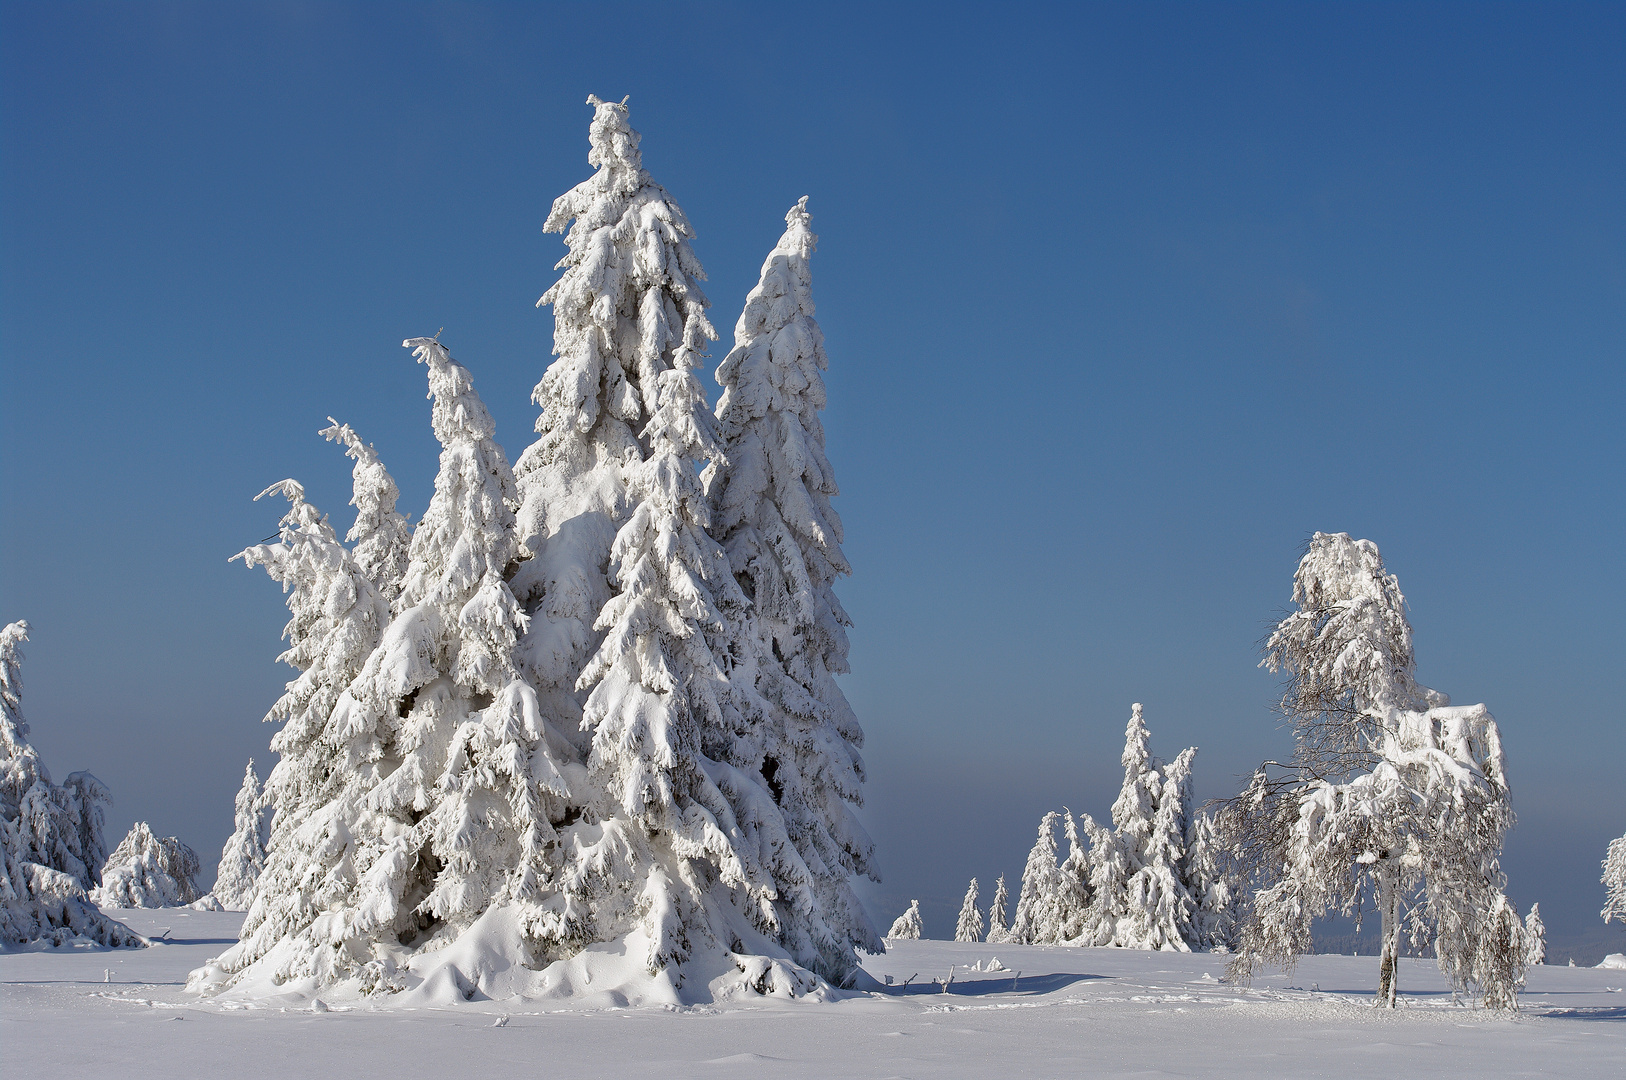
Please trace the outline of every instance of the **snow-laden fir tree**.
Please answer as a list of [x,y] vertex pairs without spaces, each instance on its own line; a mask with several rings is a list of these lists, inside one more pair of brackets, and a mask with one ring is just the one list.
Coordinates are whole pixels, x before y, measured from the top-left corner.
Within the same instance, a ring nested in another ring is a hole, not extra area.
[[139,936],[101,914],[86,893],[101,883],[100,870],[107,854],[102,832],[109,793],[89,772],[72,773],[64,785],[56,786],[26,735],[30,732],[21,707],[21,644],[28,639],[28,623],[19,620],[0,628],[0,942],[21,944],[45,938],[60,946],[80,936],[107,946],[141,945]]
[[[550,728],[511,659],[526,620],[506,581],[515,557],[512,475],[469,375],[433,338],[405,342],[429,369],[432,427],[443,448],[433,498],[414,534],[394,614],[380,635],[374,622],[332,639],[327,666],[348,676],[326,714],[311,708],[291,718],[280,739],[299,721],[317,734],[279,762],[271,787],[278,804],[270,851],[240,943],[194,977],[196,984],[215,988],[242,979],[256,961],[272,983],[309,976],[324,984],[357,975],[364,990],[396,985],[400,962],[453,940],[491,907],[512,903],[519,924],[536,940],[559,938],[563,921],[547,890],[560,855],[553,824],[563,813],[570,746]],[[329,565],[378,611],[383,599],[329,529],[301,525],[285,518],[282,551],[258,557],[291,560],[286,577],[320,593],[321,575],[293,560],[294,540],[302,540],[318,570]],[[294,794],[311,787],[300,799],[285,799],[280,773]]]
[[192,904],[202,896],[196,879],[201,870],[201,861],[194,850],[174,837],[157,837],[146,822],[136,822],[102,868],[102,884],[91,896],[100,906],[118,908],[157,908]]
[[386,602],[392,602],[399,596],[409,560],[412,531],[407,519],[396,510],[399,491],[395,481],[383,465],[374,447],[364,442],[348,424],[340,424],[329,416],[330,426],[319,433],[324,437],[345,446],[347,455],[354,460],[352,506],[356,507],[356,517],[345,539],[351,544],[351,556],[360,572],[371,582]]
[[972,877],[957,920],[955,940],[961,942],[976,942],[982,939],[984,923],[982,914],[977,907],[978,895],[978,885],[976,879]]
[[1091,866],[1091,903],[1084,936],[1090,943],[1141,949],[1188,950],[1194,902],[1186,882],[1187,833],[1191,819],[1190,776],[1196,750],[1190,747],[1169,764],[1150,755],[1142,705],[1133,704],[1121,760],[1126,775],[1112,810],[1113,830],[1092,837]]
[[829,366],[814,313],[809,262],[816,245],[804,196],[786,215],[786,230],[768,256],[735,327],[734,347],[716,370],[722,392],[715,410],[724,446],[704,475],[717,533],[751,609],[732,640],[720,649],[736,695],[760,742],[760,772],[780,808],[800,860],[811,877],[810,905],[795,904],[799,891],[776,901],[782,942],[800,962],[839,983],[856,964],[855,949],[876,950],[880,942],[850,884],[859,873],[876,879],[872,842],[852,810],[862,802],[862,730],[834,676],[848,671],[847,615],[833,592],[836,578],[851,571],[840,548],[842,525],[830,502],[837,490],[819,415],[826,402],[822,373]]
[[923,930],[923,924],[918,900],[911,900],[909,908],[895,920],[887,934],[887,939],[908,940],[917,940],[921,938]]
[[672,369],[679,351],[695,355],[717,336],[704,313],[709,304],[698,283],[706,276],[691,247],[694,232],[682,210],[642,167],[638,133],[629,126],[626,105],[589,98],[595,110],[589,132],[591,177],[556,200],[543,228],[567,234],[562,276],[537,303],[553,305],[555,357],[532,395],[543,411],[537,422],[538,439],[517,460],[515,472],[521,502],[516,527],[521,549],[530,555],[511,582],[532,617],[517,658],[541,696],[542,707],[568,730],[578,726],[582,696],[575,687],[602,637],[594,622],[613,592],[608,577],[611,545],[636,501],[627,489],[633,472],[650,454],[649,438],[642,433],[658,408],[658,376]]
[[1545,964],[1546,951],[1545,928],[1539,913],[1539,903],[1533,903],[1530,911],[1526,917],[1524,925],[1527,948],[1525,961],[1527,966],[1536,966]]
[[988,921],[987,942],[992,943],[1001,943],[1009,940],[1008,893],[1003,873],[996,879],[996,891],[988,912]]
[[1606,889],[1606,904],[1600,915],[1606,923],[1612,919],[1619,919],[1626,923],[1626,835],[1611,841],[1602,864],[1603,871],[1601,880]]
[[1193,904],[1188,942],[1193,948],[1228,952],[1234,946],[1239,888],[1229,869],[1223,845],[1217,834],[1214,815],[1199,812],[1193,816],[1187,837],[1183,879]]
[[1409,930],[1414,948],[1432,944],[1441,967],[1458,989],[1477,986],[1488,1007],[1514,1008],[1527,951],[1523,925],[1501,891],[1500,849],[1513,818],[1497,724],[1483,705],[1450,708],[1444,695],[1416,683],[1410,630],[1397,580],[1386,572],[1376,545],[1344,535],[1316,533],[1296,573],[1293,611],[1268,640],[1265,664],[1290,676],[1282,708],[1295,727],[1295,756],[1285,769],[1260,768],[1250,788],[1230,803],[1223,826],[1234,858],[1251,869],[1255,889],[1244,916],[1232,975],[1245,980],[1264,962],[1289,967],[1309,948],[1312,919],[1331,910],[1350,916],[1374,901],[1383,922],[1377,1005],[1395,1006],[1402,929]]
[[[1067,940],[1081,932],[1091,896],[1088,885],[1081,875],[1088,866],[1088,859],[1073,814],[1051,811],[1041,821],[1036,840],[1026,862],[1015,912],[1006,940],[1020,944],[1054,943]],[[1058,865],[1054,826],[1061,821],[1070,845],[1068,860]],[[1085,815],[1085,829],[1094,828],[1094,822]]]
[[299,671],[264,719],[284,724],[270,742],[279,759],[267,778],[262,798],[275,807],[262,871],[257,879],[238,945],[216,959],[209,980],[234,979],[252,964],[279,949],[268,975],[273,983],[308,976],[330,979],[360,963],[347,946],[354,936],[346,914],[354,909],[357,875],[374,863],[383,845],[384,820],[366,801],[392,754],[395,719],[366,708],[349,692],[391,618],[388,604],[296,481],[286,479],[255,498],[278,492],[289,502],[274,543],[255,545],[233,557],[262,568],[283,587],[290,616],[283,633],[288,648],[277,658]]
[[243,781],[234,801],[234,830],[224,845],[212,893],[215,899],[225,910],[248,911],[256,883],[265,866],[267,836],[265,806],[262,789],[251,758],[246,767]]

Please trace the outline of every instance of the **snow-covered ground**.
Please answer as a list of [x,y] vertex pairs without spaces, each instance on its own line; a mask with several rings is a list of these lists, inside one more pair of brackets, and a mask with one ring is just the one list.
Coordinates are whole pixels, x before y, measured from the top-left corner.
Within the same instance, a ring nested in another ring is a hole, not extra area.
[[[794,1077],[1187,1076],[1221,1077],[1561,1075],[1618,1077],[1626,1073],[1626,971],[1559,967],[1533,968],[1516,1019],[1453,1003],[1432,961],[1403,960],[1401,1008],[1391,1014],[1370,1008],[1375,957],[1308,956],[1291,977],[1272,975],[1245,989],[1222,983],[1224,957],[1101,949],[996,946],[935,941],[897,942],[865,967],[889,988],[827,1004],[772,1003],[669,1011],[655,1009],[533,1012],[514,1002],[480,1000],[442,1010],[333,1006],[326,1011],[225,1007],[185,993],[186,973],[233,942],[241,914],[164,909],[111,913],[159,943],[145,950],[41,949],[0,953],[0,1037],[8,1077],[260,1077],[536,1074],[625,1078],[632,1066],[651,1077]],[[973,971],[997,956],[1006,971]]]

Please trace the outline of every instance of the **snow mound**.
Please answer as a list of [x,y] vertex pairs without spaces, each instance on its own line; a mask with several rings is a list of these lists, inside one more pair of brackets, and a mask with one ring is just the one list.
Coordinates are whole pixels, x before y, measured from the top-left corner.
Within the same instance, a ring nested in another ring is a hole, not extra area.
[[[279,982],[256,971],[228,986],[232,976],[212,963],[191,972],[188,991],[217,996],[219,1001],[282,1005],[287,1008],[308,1008],[319,998],[330,1005],[366,1002],[369,1007],[416,1009],[452,1008],[496,1002],[513,1011],[593,1010],[635,1008],[673,1009],[725,1002],[779,1000],[826,1002],[853,996],[785,959],[720,950],[698,950],[686,961],[652,974],[646,965],[652,942],[642,931],[590,946],[565,960],[533,964],[520,912],[514,905],[490,908],[463,935],[439,950],[414,953],[406,948],[364,966],[360,974],[335,983],[308,977]],[[260,971],[275,971],[278,966],[275,951]]]
[[1604,969],[1617,969],[1626,970],[1626,954],[1618,953],[1613,953],[1606,956],[1596,967]]

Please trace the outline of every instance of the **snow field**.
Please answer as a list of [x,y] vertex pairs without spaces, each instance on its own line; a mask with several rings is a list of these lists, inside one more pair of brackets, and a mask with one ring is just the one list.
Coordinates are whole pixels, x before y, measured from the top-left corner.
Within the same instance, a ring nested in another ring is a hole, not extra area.
[[[242,914],[163,909],[110,912],[156,942],[145,950],[34,947],[0,954],[0,1045],[6,1046],[7,1075],[35,1077],[193,1075],[278,1078],[327,1075],[339,1061],[347,1077],[395,1076],[405,1060],[421,1075],[534,1075],[621,1078],[633,1066],[664,1077],[1087,1077],[1100,1076],[1285,1077],[1362,1075],[1619,1077],[1626,1057],[1626,971],[1536,966],[1516,1016],[1453,1003],[1447,983],[1431,960],[1401,960],[1399,1009],[1372,1009],[1377,957],[1306,956],[1291,976],[1270,972],[1248,988],[1223,984],[1224,955],[921,941],[895,942],[863,966],[883,987],[821,1004],[770,999],[686,1008],[558,1008],[558,1003],[481,999],[448,1007],[408,1007],[391,998],[359,1004],[247,1005],[186,994],[186,975],[234,940]],[[997,957],[1005,971],[972,971]]]

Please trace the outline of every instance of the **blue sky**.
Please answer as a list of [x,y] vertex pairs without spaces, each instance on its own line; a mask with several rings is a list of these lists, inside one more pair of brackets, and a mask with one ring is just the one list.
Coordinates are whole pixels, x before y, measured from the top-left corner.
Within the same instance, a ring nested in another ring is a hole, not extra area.
[[695,222],[717,325],[726,336],[789,205],[806,193],[816,220],[815,294],[832,361],[827,429],[855,575],[840,591],[855,620],[849,693],[868,731],[869,821],[887,880],[870,894],[883,925],[913,896],[944,935],[968,877],[1017,876],[1040,813],[1054,806],[1107,814],[1130,702],[1142,701],[1160,754],[1197,744],[1199,795],[1228,795],[1260,758],[1287,753],[1257,644],[1287,603],[1299,547],[1318,528],[1375,539],[1410,599],[1421,678],[1464,703],[1484,701],[1501,721],[1520,819],[1505,858],[1515,901],[1540,900],[1554,939],[1626,950],[1626,932],[1599,924],[1598,859],[1626,824],[1626,579],[1620,555],[1626,524],[1626,13],[1617,5],[1206,5],[850,6],[5,4],[0,10],[0,618],[31,620],[24,708],[56,777],[88,767],[114,788],[114,828],[143,817],[215,859],[245,758],[270,764],[262,716],[290,672],[273,664],[284,614],[277,586],[227,557],[274,531],[278,509],[250,497],[291,474],[344,526],[349,464],[315,434],[331,413],[377,444],[413,515],[425,508],[436,464],[422,374],[399,341],[438,330],[473,374],[513,458],[531,439],[530,391],[549,359],[552,314],[532,308],[564,247],[540,227],[552,199],[587,175],[585,95],[630,96],[648,167]]

